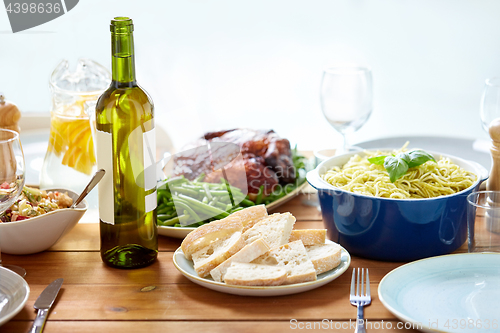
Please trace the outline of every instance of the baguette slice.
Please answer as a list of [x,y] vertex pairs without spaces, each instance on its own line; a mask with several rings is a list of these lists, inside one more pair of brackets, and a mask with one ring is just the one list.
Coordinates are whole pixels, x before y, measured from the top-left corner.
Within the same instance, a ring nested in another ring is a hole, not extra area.
[[185,256],[188,260],[192,260],[192,255],[197,252],[209,246],[213,242],[225,239],[238,232],[241,233],[243,227],[240,217],[234,217],[231,215],[223,219],[211,222],[212,223],[205,224],[197,228],[188,234],[181,243],[181,248]]
[[296,220],[294,216],[289,213],[279,214],[280,213],[275,213],[257,223],[251,228],[244,232],[243,237],[247,243],[251,243],[260,238],[264,239],[271,249],[288,243],[293,226]]
[[228,269],[224,279],[227,284],[232,285],[255,286],[275,286],[283,284],[287,278],[287,271],[284,267],[244,263],[233,262]]
[[284,267],[287,271],[287,278],[284,284],[289,284],[300,283],[309,281],[313,281],[317,279],[316,271],[312,262],[309,258],[306,250],[301,240],[299,240],[272,249],[262,256],[252,261],[252,263],[272,265],[276,264],[277,266]]
[[231,214],[231,217],[235,217],[240,218],[242,223],[243,227],[242,233],[251,228],[257,223],[268,216],[268,213],[265,205],[255,205],[238,211]]
[[296,230],[292,230],[290,237],[289,242],[292,242],[297,240],[301,240],[305,246],[313,245],[318,244],[324,244],[326,240],[326,229],[298,229]]
[[265,241],[261,237],[255,241],[249,244],[244,247],[238,252],[210,271],[210,274],[214,280],[218,282],[222,282],[227,271],[233,262],[244,263],[248,263],[269,251],[269,247]]
[[216,240],[225,238],[234,233],[239,231],[243,232],[251,228],[255,224],[264,218],[268,216],[268,215],[265,205],[257,205],[240,210],[223,219],[219,220],[200,226],[187,235],[181,245],[182,250],[187,259],[190,260],[193,253],[198,251],[207,246],[212,242]]
[[308,255],[312,262],[318,275],[325,272],[330,270],[336,267],[340,264],[341,260],[341,248],[338,244],[334,243],[329,243],[325,244],[319,244],[305,247]]
[[242,236],[241,232],[236,232],[224,239],[219,239],[210,243],[211,244],[192,254],[192,259],[194,263],[194,269],[200,277],[206,277],[210,272],[212,270],[226,260],[245,246],[246,244]]

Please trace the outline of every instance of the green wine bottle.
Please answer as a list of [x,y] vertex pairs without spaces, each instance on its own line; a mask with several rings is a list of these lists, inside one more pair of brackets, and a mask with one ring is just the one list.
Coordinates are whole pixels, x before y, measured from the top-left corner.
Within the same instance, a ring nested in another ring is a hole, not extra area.
[[133,21],[126,17],[116,17],[111,22],[112,58],[112,81],[109,88],[99,97],[96,107],[96,128],[95,135],[98,167],[105,169],[106,173],[99,185],[99,206],[101,249],[102,260],[108,265],[121,268],[137,268],[151,264],[157,258],[158,246],[156,223],[156,192],[155,155],[156,149],[153,104],[147,93],[137,85],[135,74],[133,32]]

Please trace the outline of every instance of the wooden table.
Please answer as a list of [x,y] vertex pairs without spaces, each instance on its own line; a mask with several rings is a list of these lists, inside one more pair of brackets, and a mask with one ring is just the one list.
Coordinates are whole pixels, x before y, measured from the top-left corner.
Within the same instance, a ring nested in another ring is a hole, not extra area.
[[[49,250],[41,253],[23,256],[2,255],[3,263],[18,264],[27,270],[26,280],[31,288],[29,299],[23,310],[10,321],[0,328],[0,332],[27,332],[36,315],[33,304],[44,288],[56,278],[64,278],[63,286],[49,316],[44,332],[121,332],[263,332],[294,332],[298,331],[317,332],[354,332],[356,308],[349,303],[349,293],[351,269],[337,279],[320,288],[299,294],[276,297],[245,297],[219,293],[194,284],[179,273],[172,263],[173,252],[180,246],[181,240],[159,236],[159,254],[157,262],[148,267],[134,270],[122,270],[108,267],[100,260],[98,223],[79,223],[62,241]],[[373,325],[369,332],[386,332],[395,331],[418,332],[410,329],[396,329],[397,325],[403,325],[380,302],[377,295],[378,284],[385,274],[403,264],[376,261],[353,257],[350,266],[368,268],[370,273],[372,304],[365,309],[365,316]],[[296,228],[323,228],[322,218],[316,207],[304,205],[305,195],[301,195],[275,210],[281,212],[291,212],[297,219]],[[305,329],[315,323],[317,329]],[[393,329],[386,329],[390,323]]]

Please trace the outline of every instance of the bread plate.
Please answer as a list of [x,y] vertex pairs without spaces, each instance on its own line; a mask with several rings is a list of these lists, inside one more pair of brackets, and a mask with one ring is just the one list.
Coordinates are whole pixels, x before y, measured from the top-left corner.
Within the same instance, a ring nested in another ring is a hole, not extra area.
[[[318,276],[316,281],[307,282],[289,285],[271,286],[264,287],[260,286],[236,286],[214,281],[211,277],[206,278],[202,278],[198,276],[193,267],[193,261],[186,259],[180,247],[175,252],[173,258],[173,262],[176,268],[187,278],[191,281],[206,288],[220,292],[225,293],[243,296],[258,296],[263,297],[289,295],[303,292],[318,288],[334,280],[344,273],[349,267],[351,260],[349,253],[342,247],[341,251],[341,263],[335,268]],[[333,243],[329,240],[326,240],[327,243]]]
[[[187,236],[190,232],[196,229],[195,227],[182,227],[162,226],[158,226],[157,229],[159,235],[165,236],[182,239]],[[292,191],[286,195],[266,205],[266,209],[270,210],[282,205],[297,196],[304,187],[308,185],[307,181],[305,181]]]

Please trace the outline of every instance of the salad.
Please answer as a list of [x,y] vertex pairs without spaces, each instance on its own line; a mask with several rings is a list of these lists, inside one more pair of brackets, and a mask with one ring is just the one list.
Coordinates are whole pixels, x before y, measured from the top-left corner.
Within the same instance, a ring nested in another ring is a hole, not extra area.
[[65,193],[54,191],[45,192],[46,191],[24,186],[21,194],[16,202],[8,209],[4,213],[0,214],[0,222],[11,222],[23,220],[42,215],[55,210],[70,207],[74,200]]

